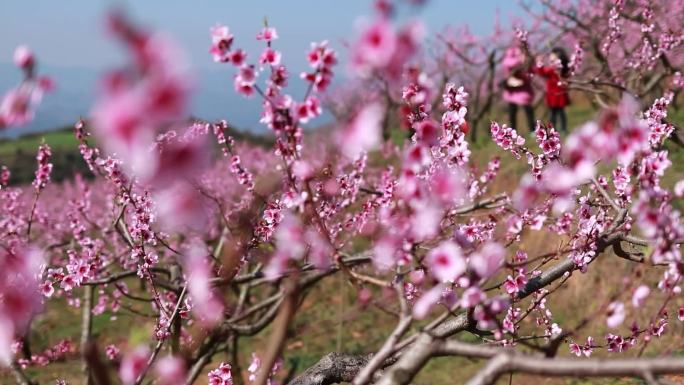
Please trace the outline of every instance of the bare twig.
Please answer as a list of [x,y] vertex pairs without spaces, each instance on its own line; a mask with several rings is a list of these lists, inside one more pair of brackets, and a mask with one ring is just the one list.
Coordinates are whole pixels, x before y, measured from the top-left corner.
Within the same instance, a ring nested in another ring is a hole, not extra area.
[[393,352],[396,345],[401,337],[408,329],[412,321],[412,316],[403,292],[403,284],[397,281],[394,285],[397,293],[401,309],[401,317],[398,324],[383,345],[362,370],[358,374],[354,379],[353,385],[364,385],[369,383],[372,379],[373,374],[378,370]]
[[[148,360],[147,364],[136,380],[135,385],[140,385],[154,362],[163,345],[164,341],[163,339],[158,342]],[[182,291],[178,298],[175,308],[169,319],[168,323],[167,332],[173,324],[176,317],[177,317],[186,292],[187,286],[184,286]]]
[[10,364],[10,369],[16,381],[19,385],[39,385],[35,382],[31,381],[17,364],[13,362],[13,363]]
[[[508,352],[500,352],[492,357],[486,366],[467,382],[467,385],[486,385],[493,384],[502,374],[514,372],[548,376],[614,377],[629,376],[643,378],[651,383],[656,380],[654,375],[667,374],[679,374],[684,373],[684,359],[679,358],[629,359],[596,359],[550,358],[538,356],[529,356],[506,351]],[[440,349],[439,354],[455,353],[462,355],[462,348],[450,349],[455,346]],[[478,352],[485,356],[487,352]]]

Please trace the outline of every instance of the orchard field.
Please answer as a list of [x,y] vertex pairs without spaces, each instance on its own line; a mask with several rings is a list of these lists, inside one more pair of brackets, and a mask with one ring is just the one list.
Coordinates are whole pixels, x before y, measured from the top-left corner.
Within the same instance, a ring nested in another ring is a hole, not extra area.
[[[118,42],[125,59],[103,74],[88,116],[74,117],[73,127],[0,141],[0,384],[112,385],[383,384],[684,384],[684,298],[681,291],[684,193],[684,112],[681,91],[684,86],[684,4],[662,0],[541,1],[519,4],[525,16],[506,27],[497,20],[490,35],[476,35],[460,24],[428,33],[429,20],[404,16],[438,4],[420,0],[379,0],[369,3],[366,18],[350,27],[348,45],[313,36],[305,49],[307,68],[286,68],[284,57],[302,53],[281,51],[280,43],[289,38],[266,18],[251,36],[238,36],[226,25],[208,26],[206,59],[225,71],[225,89],[261,106],[260,122],[269,132],[255,135],[232,125],[229,107],[223,120],[207,121],[191,115],[192,79],[175,38],[135,21],[136,17],[117,8],[101,16],[109,37]],[[0,129],[27,126],[61,80],[40,70],[41,53],[19,45],[13,61],[23,80],[0,98]],[[246,39],[257,39],[259,51],[244,50]],[[293,83],[305,84],[303,93],[290,92]]]

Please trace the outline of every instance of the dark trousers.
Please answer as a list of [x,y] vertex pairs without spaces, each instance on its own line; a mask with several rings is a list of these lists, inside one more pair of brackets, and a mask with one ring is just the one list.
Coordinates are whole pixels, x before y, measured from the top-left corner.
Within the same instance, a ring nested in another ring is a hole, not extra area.
[[[564,108],[550,108],[551,116],[551,122],[556,129],[560,129],[560,131],[567,132],[567,117]],[[558,121],[558,118],[560,118],[560,127],[557,125]]]
[[[529,126],[530,132],[534,132],[536,123],[534,117],[534,113],[533,109],[531,105],[525,105],[520,107],[522,107],[525,113],[527,121]],[[518,109],[518,105],[511,103],[509,103],[508,107],[510,127],[517,131],[517,125],[516,121],[517,121],[516,117]]]

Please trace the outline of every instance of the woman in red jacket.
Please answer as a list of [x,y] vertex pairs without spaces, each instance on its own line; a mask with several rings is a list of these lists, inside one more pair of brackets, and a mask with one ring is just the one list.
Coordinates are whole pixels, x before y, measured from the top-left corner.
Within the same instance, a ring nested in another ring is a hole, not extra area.
[[[551,122],[555,128],[559,128],[562,131],[567,132],[567,120],[565,108],[570,102],[568,94],[567,82],[567,78],[570,74],[569,63],[569,59],[567,54],[564,49],[557,47],[550,52],[549,57],[550,65],[544,66],[539,64],[534,68],[534,72],[546,78],[546,90],[545,101],[550,110],[551,116]],[[560,127],[557,124],[560,117]]]

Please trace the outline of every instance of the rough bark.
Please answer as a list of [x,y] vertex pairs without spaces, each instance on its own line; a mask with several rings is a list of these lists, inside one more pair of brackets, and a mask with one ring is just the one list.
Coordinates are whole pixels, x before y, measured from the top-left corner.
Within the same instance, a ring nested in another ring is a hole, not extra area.
[[326,385],[352,381],[360,370],[368,363],[373,355],[359,355],[331,352],[325,356],[314,365],[310,367],[290,382],[289,385]]

